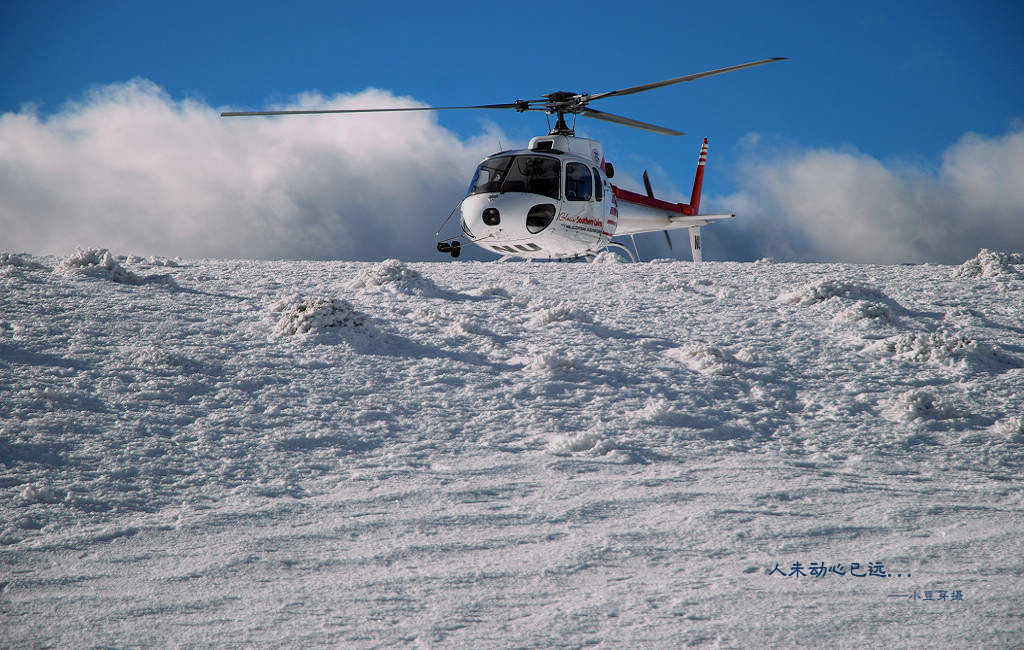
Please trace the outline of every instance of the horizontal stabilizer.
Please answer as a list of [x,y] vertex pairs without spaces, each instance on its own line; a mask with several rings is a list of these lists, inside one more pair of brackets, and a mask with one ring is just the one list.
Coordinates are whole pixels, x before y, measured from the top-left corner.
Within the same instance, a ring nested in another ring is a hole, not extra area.
[[701,226],[705,226],[714,221],[734,218],[736,214],[709,214],[707,215],[683,215],[667,217],[656,221],[649,219],[642,223],[624,220],[620,222],[616,235],[631,235]]
[[670,223],[681,223],[689,225],[697,224],[702,225],[707,225],[699,222],[707,222],[726,219],[735,218],[735,214],[728,213],[726,214],[710,214],[689,216],[669,217]]

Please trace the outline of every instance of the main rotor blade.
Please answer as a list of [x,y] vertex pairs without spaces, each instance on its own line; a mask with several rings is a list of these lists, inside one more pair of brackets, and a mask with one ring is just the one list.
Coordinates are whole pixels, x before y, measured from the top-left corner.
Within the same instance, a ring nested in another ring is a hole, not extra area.
[[352,113],[408,112],[413,111],[430,111],[476,109],[510,109],[529,110],[528,102],[511,103],[469,106],[435,107],[382,108],[378,109],[339,109],[305,110],[252,111],[248,112],[221,112],[220,117],[264,116],[287,115],[347,114]]
[[775,57],[747,63],[674,78],[618,90],[595,94],[587,97],[588,101],[613,96],[619,96],[637,93],[669,85],[691,81],[729,72],[744,69],[787,59],[787,57]]
[[674,136],[687,135],[683,132],[680,132],[670,129],[613,114],[595,110],[585,106],[582,110],[581,115],[605,121],[628,126],[665,135],[670,135]]

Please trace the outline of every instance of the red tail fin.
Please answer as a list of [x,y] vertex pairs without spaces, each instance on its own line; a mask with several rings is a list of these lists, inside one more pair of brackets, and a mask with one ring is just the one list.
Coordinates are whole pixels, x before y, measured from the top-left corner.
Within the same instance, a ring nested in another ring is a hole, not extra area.
[[708,140],[705,138],[701,148],[693,187],[687,214],[694,215],[699,214],[699,209],[704,171],[706,160],[708,145]]

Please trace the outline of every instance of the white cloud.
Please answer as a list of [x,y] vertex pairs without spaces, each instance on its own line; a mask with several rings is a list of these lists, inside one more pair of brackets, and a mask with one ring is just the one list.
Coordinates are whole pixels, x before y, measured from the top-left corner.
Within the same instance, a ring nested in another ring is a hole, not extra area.
[[[101,245],[120,253],[223,257],[351,259],[436,259],[432,234],[462,195],[476,162],[492,150],[500,135],[492,130],[466,142],[438,125],[434,113],[276,118],[220,118],[216,109],[195,100],[175,101],[150,81],[138,80],[99,88],[82,101],[44,119],[29,111],[0,115],[0,249],[64,255],[79,246]],[[353,108],[410,106],[414,100],[371,89],[355,95],[303,95],[287,108]]]
[[740,191],[731,196],[717,198],[714,203],[741,215],[737,222],[712,234],[718,247],[747,258],[768,256],[780,259],[898,263],[924,261],[954,263],[974,256],[981,247],[1024,252],[1024,131],[1018,130],[993,138],[969,132],[948,148],[936,173],[908,165],[888,164],[856,151],[822,149],[767,153],[758,150],[759,138],[748,136],[746,160],[740,167]]
[[[124,254],[206,257],[321,259],[437,259],[432,234],[462,195],[475,164],[501,141],[516,146],[491,124],[482,135],[465,141],[439,126],[434,113],[276,118],[220,118],[217,110],[198,100],[175,101],[151,81],[136,80],[97,89],[82,101],[42,119],[30,110],[0,115],[0,250],[66,254],[81,246],[103,246]],[[1024,252],[1024,130],[1019,127],[1000,137],[965,134],[946,151],[936,171],[881,161],[851,149],[772,150],[766,139],[750,133],[742,141],[745,162],[739,165],[738,191],[730,196],[706,196],[705,210],[737,212],[739,219],[704,229],[708,258],[892,262],[958,262],[974,256],[980,247]],[[283,108],[360,108],[416,105],[412,99],[373,89],[354,95],[305,94]],[[667,184],[658,194],[679,194]]]

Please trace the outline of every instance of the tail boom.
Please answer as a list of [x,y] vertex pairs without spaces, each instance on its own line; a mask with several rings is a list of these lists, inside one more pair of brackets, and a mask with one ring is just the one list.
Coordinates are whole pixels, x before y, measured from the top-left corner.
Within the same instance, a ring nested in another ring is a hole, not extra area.
[[619,219],[616,234],[627,235],[681,228],[697,227],[707,225],[712,221],[736,217],[734,214],[723,214],[701,215],[699,211],[708,146],[708,142],[705,138],[700,151],[691,196],[689,203],[674,203],[654,197],[645,172],[645,186],[647,194],[640,194],[612,185],[613,192],[617,203]]
[[685,228],[689,229],[690,240],[694,261],[700,261],[702,257],[699,228],[717,220],[734,218],[736,214],[700,214],[699,211],[708,144],[706,137],[701,148],[689,203],[672,203],[654,197],[646,171],[643,176],[647,195],[612,186],[618,219],[615,235],[629,235]]

